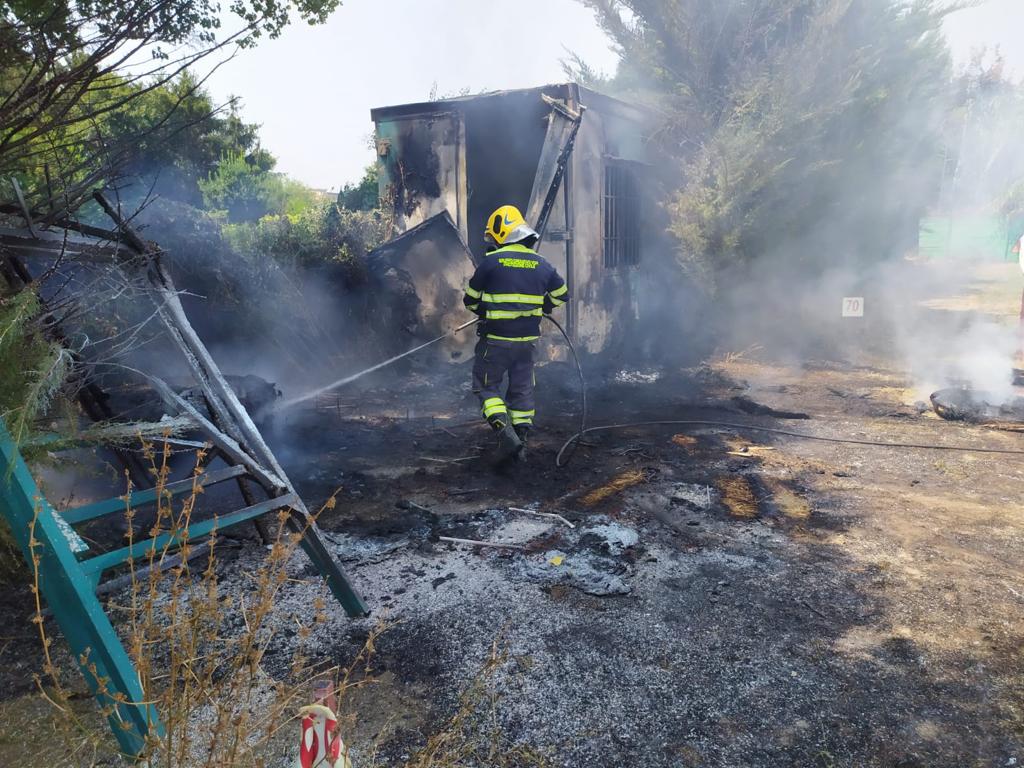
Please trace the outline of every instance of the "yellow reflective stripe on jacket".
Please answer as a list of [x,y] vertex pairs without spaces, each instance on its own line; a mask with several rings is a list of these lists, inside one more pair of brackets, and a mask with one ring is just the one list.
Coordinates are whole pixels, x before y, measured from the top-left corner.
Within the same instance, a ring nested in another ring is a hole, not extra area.
[[487,334],[486,338],[500,341],[521,342],[527,342],[539,340],[539,336],[511,337],[507,337],[494,334]]
[[481,298],[481,291],[476,290],[471,287],[467,285],[466,290],[465,288],[465,293],[472,298],[478,299]]
[[467,305],[467,308],[472,311],[476,311],[479,307],[479,301],[478,303]]
[[561,287],[554,290],[549,293],[550,298],[555,298],[564,295],[568,292],[568,287],[564,283]]
[[524,294],[492,294],[484,293],[481,297],[483,301],[493,303],[517,303],[542,305],[544,301],[544,295]]
[[565,300],[561,299],[554,298],[550,298],[551,303],[556,307],[564,305],[566,302]]
[[540,308],[529,310],[486,310],[486,319],[491,320],[504,320],[515,319],[524,317],[541,316],[544,311]]

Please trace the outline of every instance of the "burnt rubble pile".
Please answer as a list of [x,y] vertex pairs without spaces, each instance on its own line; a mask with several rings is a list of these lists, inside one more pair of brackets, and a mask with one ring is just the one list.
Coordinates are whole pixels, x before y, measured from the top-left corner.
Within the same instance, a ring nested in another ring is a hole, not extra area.
[[974,423],[1024,423],[1024,396],[1009,396],[974,390],[963,387],[951,387],[934,392],[930,397],[935,412],[944,419],[952,421],[962,421]]

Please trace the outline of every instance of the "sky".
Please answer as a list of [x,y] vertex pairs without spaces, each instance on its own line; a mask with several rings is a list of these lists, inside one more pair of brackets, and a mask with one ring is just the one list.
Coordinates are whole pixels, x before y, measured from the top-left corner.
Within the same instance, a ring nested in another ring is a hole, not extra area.
[[982,46],[993,48],[998,46],[1006,61],[1007,68],[1019,79],[1024,77],[1024,0],[988,0],[975,7],[966,9],[950,15],[946,20],[944,30],[956,61],[963,62],[969,58],[972,50]]
[[323,26],[290,25],[278,40],[265,40],[222,66],[208,83],[218,101],[234,95],[242,99],[241,117],[261,125],[262,145],[278,158],[277,169],[319,189],[335,188],[361,178],[364,168],[375,159],[369,141],[373,128],[369,115],[370,108],[428,100],[435,83],[438,95],[457,95],[464,87],[474,92],[566,81],[559,61],[575,50],[598,70],[613,72],[616,58],[591,12],[575,0],[520,0],[512,5],[485,0],[346,0]]
[[[571,49],[597,70],[612,73],[618,59],[590,11],[576,0],[520,0],[512,5],[485,0],[344,0],[344,4],[321,27],[294,23],[276,40],[265,40],[226,63],[209,79],[210,89],[218,101],[240,96],[242,118],[260,124],[262,144],[278,158],[277,169],[315,188],[336,189],[347,182],[356,182],[373,159],[369,110],[374,107],[427,100],[434,86],[439,95],[533,86],[566,80],[560,63]],[[949,16],[944,27],[956,60],[963,62],[977,46],[1000,47],[1011,71],[1024,78],[1024,0],[992,0]]]

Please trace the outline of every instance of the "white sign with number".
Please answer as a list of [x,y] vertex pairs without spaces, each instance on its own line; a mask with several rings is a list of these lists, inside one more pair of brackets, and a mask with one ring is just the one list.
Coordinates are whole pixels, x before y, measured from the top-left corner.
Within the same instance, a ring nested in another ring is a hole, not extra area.
[[842,317],[864,317],[864,301],[863,297],[844,297],[842,301]]

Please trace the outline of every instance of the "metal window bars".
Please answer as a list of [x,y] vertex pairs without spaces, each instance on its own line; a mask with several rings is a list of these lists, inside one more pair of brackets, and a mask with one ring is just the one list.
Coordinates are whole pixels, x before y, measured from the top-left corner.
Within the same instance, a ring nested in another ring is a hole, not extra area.
[[602,216],[604,267],[611,269],[638,265],[640,261],[640,199],[636,173],[631,163],[610,158],[605,161],[601,212]]

